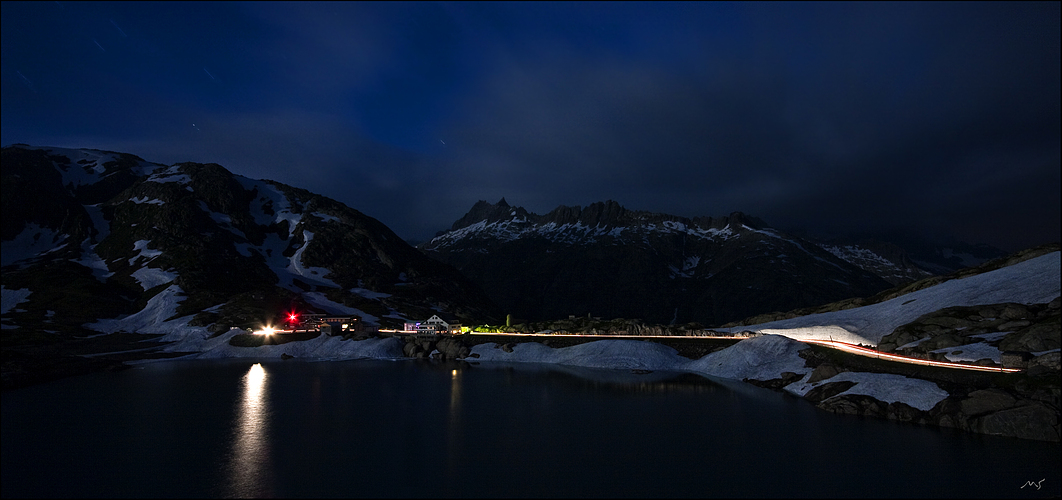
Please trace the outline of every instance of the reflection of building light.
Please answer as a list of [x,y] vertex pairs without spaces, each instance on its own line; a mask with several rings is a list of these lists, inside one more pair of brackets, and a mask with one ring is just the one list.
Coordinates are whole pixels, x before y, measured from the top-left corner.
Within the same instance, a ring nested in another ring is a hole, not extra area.
[[235,421],[233,447],[227,467],[229,478],[228,485],[230,489],[228,497],[251,497],[272,496],[271,481],[272,476],[269,428],[269,401],[265,391],[268,378],[266,372],[260,363],[253,364],[243,378],[244,392]]
[[451,373],[450,402],[449,405],[449,416],[447,424],[447,441],[446,445],[449,450],[447,464],[448,474],[456,474],[458,466],[458,458],[462,453],[463,444],[465,440],[461,428],[462,422],[461,413],[461,388],[462,380],[461,373],[455,369]]

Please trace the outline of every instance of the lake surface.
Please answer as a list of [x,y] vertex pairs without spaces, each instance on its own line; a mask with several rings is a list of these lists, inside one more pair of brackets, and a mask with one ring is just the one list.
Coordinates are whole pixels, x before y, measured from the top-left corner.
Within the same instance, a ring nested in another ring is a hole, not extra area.
[[76,377],[5,393],[2,400],[2,497],[405,497],[409,496],[704,497],[1059,497],[1062,457],[1057,444],[976,435],[866,418],[828,414],[801,399],[738,382],[659,372],[648,374],[542,365],[447,364],[419,361],[355,361],[335,362],[226,360],[222,361],[171,361],[137,365],[133,370]]

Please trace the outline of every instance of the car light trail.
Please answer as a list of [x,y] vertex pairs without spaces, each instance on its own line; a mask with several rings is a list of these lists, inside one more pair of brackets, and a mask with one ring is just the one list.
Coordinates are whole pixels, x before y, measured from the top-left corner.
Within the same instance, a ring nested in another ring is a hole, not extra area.
[[599,338],[636,339],[657,338],[666,339],[712,339],[743,340],[751,337],[745,336],[694,336],[672,335],[635,335],[613,334],[555,334],[551,333],[547,334],[527,333],[500,333],[468,332],[473,335],[504,336],[527,337],[547,337],[552,338],[556,337],[579,338]]
[[802,340],[802,342],[820,345],[852,353],[870,357],[913,364],[980,371],[1011,373],[1020,372],[1020,369],[1014,368],[993,367],[950,362],[944,362],[911,357],[881,352],[865,347],[837,341],[821,340]]

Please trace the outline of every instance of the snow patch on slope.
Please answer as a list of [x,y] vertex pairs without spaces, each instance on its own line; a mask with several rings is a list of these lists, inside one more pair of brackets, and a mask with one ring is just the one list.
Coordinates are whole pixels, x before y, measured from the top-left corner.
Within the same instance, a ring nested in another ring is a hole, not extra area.
[[174,281],[177,277],[177,273],[161,270],[163,269],[145,267],[132,272],[131,276],[136,279],[145,291],[160,285]]
[[1060,252],[1054,252],[1021,263],[962,279],[955,279],[883,302],[857,308],[805,316],[743,327],[747,330],[769,334],[783,335],[798,340],[835,340],[858,344],[877,345],[885,335],[925,314],[953,306],[970,306],[1012,302],[1027,304],[1037,304],[1049,302],[1060,295],[1062,288],[1060,273]]
[[189,176],[181,172],[181,166],[175,165],[170,167],[156,169],[145,181],[147,182],[188,184],[192,181]]
[[85,328],[104,333],[112,333],[120,331],[154,334],[166,334],[157,340],[161,342],[181,340],[187,336],[206,332],[205,327],[194,327],[187,325],[195,315],[190,315],[170,320],[176,313],[178,305],[183,299],[183,291],[178,285],[172,285],[150,299],[142,310],[136,313],[115,319],[103,319],[93,323],[84,324]]
[[340,288],[340,286],[329,279],[323,277],[332,272],[328,269],[319,267],[306,267],[302,262],[302,255],[313,239],[314,233],[304,230],[303,233],[303,244],[292,256],[289,260],[289,264],[286,269],[289,273],[297,276],[308,282],[320,285],[336,288]]
[[795,395],[803,396],[813,388],[826,383],[848,381],[857,383],[852,387],[828,399],[850,394],[855,395],[866,395],[886,403],[901,402],[923,411],[927,411],[933,408],[939,402],[948,397],[948,393],[932,382],[893,374],[861,372],[842,372],[833,377],[810,384],[799,382],[787,386],[785,390]]
[[148,249],[147,247],[151,242],[148,240],[137,240],[134,244],[134,251],[138,251],[137,255],[129,259],[129,265],[133,265],[139,258],[145,258],[149,261],[162,254],[161,250]]
[[0,242],[0,265],[6,266],[22,260],[33,258],[43,254],[58,250],[64,246],[59,244],[69,237],[65,234],[61,234],[49,228],[42,227],[34,223],[28,223],[23,231],[12,240]]
[[28,288],[18,289],[8,289],[0,285],[0,314],[6,314],[11,311],[20,303],[28,301],[28,296],[32,293]]

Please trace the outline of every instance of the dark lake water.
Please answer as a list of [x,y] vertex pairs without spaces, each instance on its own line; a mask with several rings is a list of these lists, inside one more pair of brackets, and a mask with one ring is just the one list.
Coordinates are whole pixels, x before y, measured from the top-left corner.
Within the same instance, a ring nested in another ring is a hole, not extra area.
[[331,362],[226,360],[155,362],[121,372],[92,374],[5,393],[2,400],[2,497],[379,497],[383,496],[730,497],[1058,497],[1062,462],[1059,445],[977,435],[822,412],[801,399],[741,383],[688,375],[565,368],[540,365],[468,365],[407,361],[361,361]]

